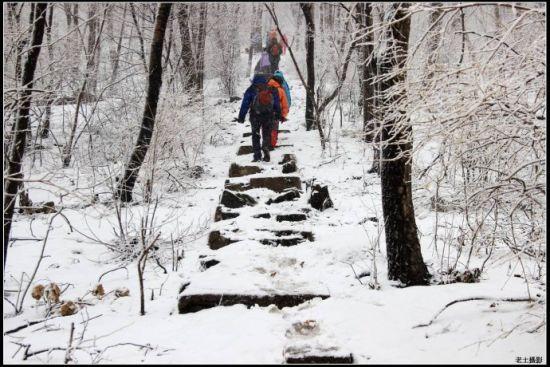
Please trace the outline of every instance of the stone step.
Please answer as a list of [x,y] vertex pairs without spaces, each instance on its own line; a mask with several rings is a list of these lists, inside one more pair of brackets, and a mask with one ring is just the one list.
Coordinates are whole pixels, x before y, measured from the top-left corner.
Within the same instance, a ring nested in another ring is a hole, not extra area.
[[224,211],[220,205],[216,209],[214,217],[214,221],[217,222],[223,220],[232,219],[237,217],[241,214],[240,213],[227,211]]
[[201,269],[206,270],[213,266],[214,266],[220,263],[221,262],[215,259],[210,259],[208,260],[201,260],[200,264],[201,268]]
[[296,201],[294,200],[300,198],[300,191],[294,188],[289,188],[291,189],[286,189],[283,193],[274,198],[270,198],[266,203],[268,205],[275,204],[287,201]]
[[[238,150],[237,155],[244,155],[251,154],[253,153],[253,149],[251,145],[241,145]],[[290,144],[280,144],[275,147],[275,149],[285,147],[291,147],[294,145]]]
[[228,190],[224,190],[220,200],[220,204],[228,208],[240,208],[246,206],[253,206],[257,204],[257,201],[252,197],[246,194],[242,193],[235,193]]
[[286,294],[264,295],[223,294],[192,294],[190,295],[183,295],[179,297],[178,308],[180,314],[190,313],[219,306],[230,306],[238,304],[243,304],[249,308],[255,305],[262,307],[271,305],[275,305],[279,308],[288,307],[294,307],[317,297],[325,299],[330,295],[320,294]]
[[238,150],[237,155],[243,155],[252,154],[253,152],[253,150],[252,146],[248,145],[242,145],[244,146],[240,146]]
[[297,346],[287,346],[284,351],[283,354],[285,358],[285,362],[289,364],[353,364],[353,354],[341,351],[339,347],[333,346],[327,347],[314,344],[301,344]]
[[[294,246],[305,241],[314,242],[314,236],[312,232],[305,231],[283,230],[257,229],[257,231],[271,233],[276,238],[261,238],[256,240],[262,244],[272,246],[281,246],[285,247]],[[243,240],[239,239],[231,238],[228,232],[222,232],[218,230],[215,230],[209,233],[208,244],[209,248],[213,250],[217,250],[231,244]]]
[[[280,222],[287,221],[294,222],[303,221],[307,219],[307,215],[302,213],[292,213],[290,214],[279,214],[275,215],[276,221]],[[253,218],[262,218],[269,219],[273,216],[269,213],[263,213],[259,214],[253,215]]]
[[285,214],[277,215],[275,219],[279,222],[286,221],[290,221],[294,222],[299,221],[303,221],[307,219],[307,218],[306,214],[298,213],[294,213],[290,214]]
[[[278,131],[279,133],[280,134],[290,133],[290,130],[281,129]],[[253,134],[250,132],[245,132],[244,134],[243,132],[243,137],[249,137]]]
[[282,159],[279,163],[280,164],[284,164],[292,161],[296,162],[296,156],[293,154],[283,154],[283,158]]
[[238,242],[239,240],[229,238],[223,235],[222,235],[220,231],[212,231],[209,235],[208,241],[208,245],[212,250],[216,250],[235,242]]
[[280,176],[276,177],[263,177],[251,178],[248,184],[246,183],[226,183],[224,187],[228,190],[237,191],[245,191],[257,188],[266,188],[279,193],[289,188],[295,188],[301,190],[301,179],[296,176]]
[[232,163],[229,170],[228,176],[231,177],[239,177],[243,176],[250,175],[262,172],[262,168],[261,168],[257,166],[241,166],[235,163]]

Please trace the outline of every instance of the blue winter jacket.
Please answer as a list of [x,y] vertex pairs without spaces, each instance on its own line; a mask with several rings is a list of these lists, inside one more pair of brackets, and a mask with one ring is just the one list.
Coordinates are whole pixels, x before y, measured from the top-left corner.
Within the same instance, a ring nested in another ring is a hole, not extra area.
[[288,103],[288,106],[290,109],[291,105],[291,96],[289,87],[284,77],[282,72],[278,70],[274,74],[274,76],[277,76],[281,78],[283,82],[282,84],[283,88],[284,88]]
[[[248,111],[249,111],[250,106],[254,99],[257,93],[257,86],[261,84],[267,84],[267,77],[262,75],[255,75],[252,81],[252,86],[248,87],[245,93],[242,101],[240,110],[239,115],[239,120],[244,120]],[[275,116],[281,116],[281,110],[279,98],[277,91],[273,91],[274,101],[274,108]]]

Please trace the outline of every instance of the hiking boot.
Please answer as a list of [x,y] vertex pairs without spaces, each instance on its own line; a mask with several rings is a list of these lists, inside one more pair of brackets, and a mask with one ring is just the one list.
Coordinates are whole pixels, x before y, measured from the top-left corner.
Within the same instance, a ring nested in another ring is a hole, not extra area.
[[251,161],[254,162],[259,162],[262,160],[259,158],[255,158]]
[[264,156],[263,161],[268,162],[270,161],[270,157],[269,150],[268,148],[263,148],[262,150],[264,154]]

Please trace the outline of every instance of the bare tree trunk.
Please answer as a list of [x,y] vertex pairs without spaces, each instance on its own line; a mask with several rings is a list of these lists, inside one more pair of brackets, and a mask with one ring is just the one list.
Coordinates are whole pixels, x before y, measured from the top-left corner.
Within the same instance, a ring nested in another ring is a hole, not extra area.
[[[45,110],[45,118],[41,128],[41,138],[47,138],[49,134],[50,127],[51,113],[51,108],[53,101],[52,96],[48,93],[47,97],[47,102]],[[46,26],[46,34],[48,54],[50,64],[53,59],[53,47],[51,43],[51,33],[53,18],[53,12],[54,6],[50,3],[48,7],[49,8],[47,25]],[[54,85],[50,82],[50,89]]]
[[124,4],[124,8],[123,13],[121,24],[121,28],[117,44],[116,52],[113,58],[113,69],[111,77],[111,83],[113,83],[116,79],[118,73],[120,56],[121,51],[122,47],[122,42],[125,26],[125,20],[127,9],[127,4]]
[[[383,103],[381,95],[383,89],[383,85],[387,86],[379,78],[382,74],[382,70],[385,66],[386,70],[389,66],[382,61],[375,59],[375,61],[372,65],[374,74],[377,78],[377,80],[374,84],[374,96],[373,100],[374,116],[374,124],[372,125],[373,133],[373,159],[371,168],[367,172],[372,173],[380,174],[381,156],[381,148],[380,144],[381,138],[381,130],[380,121],[383,120]],[[384,21],[384,15],[382,10],[378,7],[378,24],[382,24]],[[386,33],[386,37],[390,37],[387,29],[382,29],[381,32]],[[371,17],[373,17],[372,10],[371,11]],[[373,21],[374,26],[374,18]]]
[[314,110],[314,96],[311,94],[315,92],[315,69],[314,50],[315,32],[314,15],[313,8],[314,4],[310,3],[299,3],[303,12],[307,27],[306,38],[306,53],[307,75],[307,82],[308,88],[312,93],[308,93],[306,97],[306,110],[305,117],[307,130],[312,130],[315,121]]
[[302,43],[302,35],[303,33],[301,29],[302,28],[303,16],[303,12],[300,11],[301,7],[299,3],[294,3],[294,4],[297,8],[295,11],[297,12],[296,19],[296,32],[293,38],[296,50],[298,51],[302,48],[304,43]]
[[168,24],[169,31],[169,35],[168,39],[166,43],[166,54],[164,58],[164,64],[163,69],[166,69],[169,65],[172,70],[172,64],[170,59],[172,46],[173,42],[173,19],[171,16],[169,19],[169,26]]
[[362,91],[363,123],[365,135],[365,142],[373,142],[373,131],[375,130],[374,121],[374,104],[375,86],[374,79],[376,76],[376,68],[375,70],[376,60],[374,53],[372,27],[373,27],[372,10],[372,4],[368,3],[358,3],[360,24],[366,34],[367,32],[362,50]]
[[[20,25],[20,13],[22,8],[25,4],[21,4],[21,7],[19,11],[17,11],[17,3],[7,3],[8,11],[8,18],[10,22],[10,30],[14,35],[19,31]],[[16,50],[15,73],[15,77],[16,87],[21,78],[21,57],[26,41],[25,37],[21,37],[16,43]]]
[[79,24],[79,5],[80,4],[77,3],[73,4],[73,12],[72,16],[73,18],[73,22],[77,27]]
[[189,25],[190,17],[190,5],[185,3],[177,4],[178,9],[177,16],[180,32],[182,49],[181,54],[182,67],[184,71],[185,79],[183,87],[185,89],[189,87],[191,79],[194,79],[195,71],[195,65],[191,43],[191,38]]
[[[382,140],[385,145],[382,151],[381,179],[383,212],[385,220],[385,228],[388,265],[388,279],[393,280],[398,280],[407,286],[428,284],[429,274],[423,261],[420,244],[418,238],[412,199],[411,174],[412,127],[408,121],[399,121],[395,120],[385,122],[382,128]],[[393,5],[396,9],[395,19],[400,20],[390,26],[394,45],[391,56],[384,59],[384,71],[393,73],[388,81],[384,83],[384,91],[387,92],[389,87],[404,83],[407,74],[404,69],[406,61],[410,29],[410,18],[404,18],[407,14],[408,3],[398,3]],[[388,97],[389,105],[392,110],[399,107],[406,95],[406,91],[403,86],[400,92],[394,92]]]
[[427,85],[434,76],[434,72],[433,67],[437,63],[438,59],[438,49],[441,38],[441,33],[442,25],[440,18],[443,13],[439,6],[441,6],[441,3],[431,3],[431,6],[435,8],[430,13],[429,22],[429,26],[433,27],[431,33],[432,33],[427,40],[428,56],[427,62],[428,72],[423,82],[424,85]]
[[255,14],[253,31],[255,34],[256,40],[253,51],[257,53],[261,53],[262,51],[262,20],[264,8],[260,5],[256,8],[256,10]]
[[19,109],[17,121],[13,131],[14,140],[9,153],[9,158],[7,170],[4,180],[4,268],[6,263],[8,246],[9,242],[12,221],[17,193],[23,177],[22,169],[22,162],[25,151],[27,131],[29,130],[29,114],[34,75],[43,39],[45,27],[47,3],[37,3],[35,10],[36,15],[35,24],[31,40],[31,45],[23,68],[22,85],[24,89],[21,93],[21,102],[19,105]]
[[252,21],[250,35],[250,41],[248,53],[248,64],[245,75],[247,77],[249,77],[251,71],[253,58],[256,47],[256,41],[258,36],[257,32],[258,14],[258,7],[261,11],[261,5],[256,6],[253,2],[252,9]]
[[202,93],[204,82],[204,67],[205,63],[204,60],[206,33],[207,11],[207,3],[200,3],[199,20],[199,26],[197,44],[197,54],[195,58],[196,63],[195,70],[195,75],[194,79],[196,88]]
[[496,5],[493,8],[494,15],[495,21],[495,27],[497,31],[498,31],[503,28],[501,16],[500,7],[498,4],[494,4]]
[[[76,147],[77,136],[75,141],[75,139],[78,121],[80,106],[89,96],[86,92],[92,69],[93,68],[87,67],[85,72],[84,79],[77,98],[74,118],[69,137],[63,149],[62,160],[62,166],[65,168],[69,166],[72,157],[73,143]],[[88,66],[95,57],[96,52],[99,48],[100,39],[102,34],[106,18],[106,14],[109,8],[105,6],[103,14],[103,19],[101,23],[99,31],[91,50],[88,50],[87,59],[87,64]]]
[[140,45],[140,56],[146,72],[148,72],[148,68],[146,60],[145,52],[144,47],[144,41],[143,37],[137,18],[135,10],[133,3],[129,2],[132,18],[137,32]]
[[89,76],[87,84],[86,92],[86,96],[83,100],[88,100],[96,95],[97,83],[97,70],[95,69],[96,63],[96,56],[97,52],[95,49],[97,33],[97,4],[93,3],[89,3],[88,14],[88,20],[87,24],[89,29],[88,30],[87,50],[86,55],[87,62],[86,67],[86,72]]
[[69,30],[72,24],[71,5],[67,3],[63,3],[63,7],[66,18],[67,30]]
[[132,193],[139,171],[147,153],[152,136],[155,120],[159,96],[162,83],[162,53],[166,28],[172,5],[171,3],[160,3],[155,21],[155,25],[149,60],[149,67],[148,87],[141,127],[135,147],[125,171],[117,189],[117,195],[120,200],[124,202],[128,202],[132,200]]

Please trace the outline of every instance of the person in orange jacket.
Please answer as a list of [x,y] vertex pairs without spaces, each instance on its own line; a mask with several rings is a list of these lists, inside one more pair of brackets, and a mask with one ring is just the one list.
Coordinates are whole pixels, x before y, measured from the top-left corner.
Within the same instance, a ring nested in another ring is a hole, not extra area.
[[[280,121],[283,122],[287,120],[287,116],[289,111],[289,106],[285,91],[283,85],[283,81],[281,77],[277,75],[270,78],[267,85],[276,89],[278,93],[281,109],[281,115]],[[271,151],[276,146],[277,142],[278,134],[279,120],[275,120],[272,128],[271,137]]]

